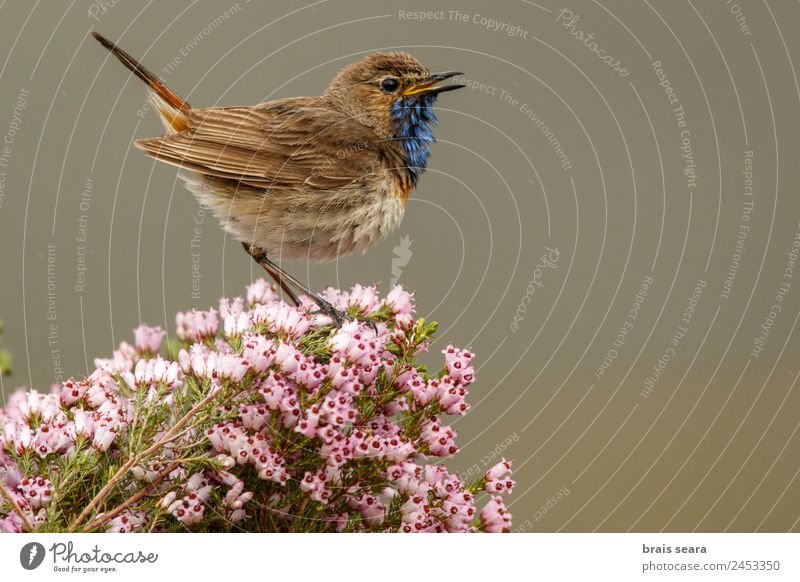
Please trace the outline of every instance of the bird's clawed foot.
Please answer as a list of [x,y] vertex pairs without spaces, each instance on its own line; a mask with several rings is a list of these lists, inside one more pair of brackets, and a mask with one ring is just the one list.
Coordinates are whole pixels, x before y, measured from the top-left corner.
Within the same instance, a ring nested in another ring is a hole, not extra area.
[[[322,314],[331,318],[335,326],[339,328],[348,317],[345,313],[335,308],[331,303],[309,290],[305,285],[282,269],[278,265],[268,258],[265,252],[246,242],[241,242],[244,248],[258,264],[262,266],[266,271],[279,285],[290,299],[296,306],[300,306],[300,300],[292,289],[293,286],[312,300],[318,306],[319,310],[311,313],[311,315]],[[354,318],[360,321],[366,323],[377,333],[377,326],[373,320]]]
[[329,302],[316,295],[312,295],[311,298],[318,307],[318,311],[310,312],[311,315],[322,314],[329,317],[333,320],[335,327],[340,327],[346,318],[346,314],[343,312],[337,309]]
[[[321,314],[326,315],[332,319],[335,326],[339,328],[348,317],[346,313],[335,308],[332,304],[318,296],[314,295],[310,297],[316,303],[319,308],[318,310],[310,313],[312,315]],[[354,319],[359,322],[370,326],[373,332],[377,333],[377,327],[376,322],[370,319],[363,319],[356,317]]]

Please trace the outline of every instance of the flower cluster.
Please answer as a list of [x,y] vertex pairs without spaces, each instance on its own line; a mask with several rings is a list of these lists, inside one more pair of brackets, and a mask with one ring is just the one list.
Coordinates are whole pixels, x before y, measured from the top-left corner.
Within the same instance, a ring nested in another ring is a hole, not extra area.
[[18,390],[0,414],[0,531],[373,531],[418,532],[509,531],[511,518],[501,496],[512,491],[511,462],[503,461],[469,484],[436,462],[457,453],[456,432],[447,419],[469,411],[466,399],[475,374],[471,351],[446,346],[442,371],[431,375],[416,359],[429,348],[436,325],[415,318],[413,296],[396,286],[383,300],[373,287],[356,286],[348,292],[328,289],[323,296],[349,317],[339,328],[304,296],[299,308],[282,303],[274,287],[259,279],[249,287],[245,298],[222,299],[216,309],[179,313],[176,318],[176,339],[168,340],[166,330],[144,326],[135,329],[133,345],[123,342],[110,358],[95,360],[96,370],[86,378],[66,381],[47,393]]

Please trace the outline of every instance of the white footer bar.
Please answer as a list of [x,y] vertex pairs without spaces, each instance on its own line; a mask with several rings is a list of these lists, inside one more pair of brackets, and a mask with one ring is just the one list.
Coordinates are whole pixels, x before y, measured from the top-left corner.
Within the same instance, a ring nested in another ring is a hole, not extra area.
[[207,580],[229,582],[238,576],[240,581],[304,580],[389,582],[427,579],[430,575],[445,575],[449,579],[506,581],[515,580],[559,581],[564,580],[704,580],[771,581],[800,580],[800,534],[545,534],[477,535],[279,534],[61,534],[25,535],[7,534],[0,536],[0,571],[4,580],[75,580],[87,578],[119,581],[157,579],[197,582]]

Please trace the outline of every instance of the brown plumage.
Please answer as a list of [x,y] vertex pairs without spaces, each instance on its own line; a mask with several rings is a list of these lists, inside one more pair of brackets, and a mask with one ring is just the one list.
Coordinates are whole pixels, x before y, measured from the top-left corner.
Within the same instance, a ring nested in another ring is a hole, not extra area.
[[169,134],[135,141],[136,146],[156,159],[182,168],[181,176],[203,206],[210,208],[224,226],[280,284],[293,300],[297,300],[288,283],[311,296],[324,312],[341,322],[341,314],[278,267],[271,259],[290,258],[329,260],[356,250],[365,249],[390,233],[401,221],[407,200],[427,162],[429,145],[433,140],[429,127],[437,121],[432,109],[436,94],[462,86],[438,84],[458,72],[432,74],[412,56],[403,52],[375,53],[342,69],[322,96],[282,99],[248,107],[193,108],[133,58],[96,32],[92,35],[149,86],[149,98]]

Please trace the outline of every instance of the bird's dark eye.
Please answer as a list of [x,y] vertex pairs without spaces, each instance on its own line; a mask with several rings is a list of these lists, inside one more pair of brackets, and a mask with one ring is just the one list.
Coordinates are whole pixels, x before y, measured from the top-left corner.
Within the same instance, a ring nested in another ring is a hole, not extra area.
[[385,78],[381,83],[381,87],[385,92],[390,93],[396,91],[399,86],[399,84],[397,80],[393,78]]

